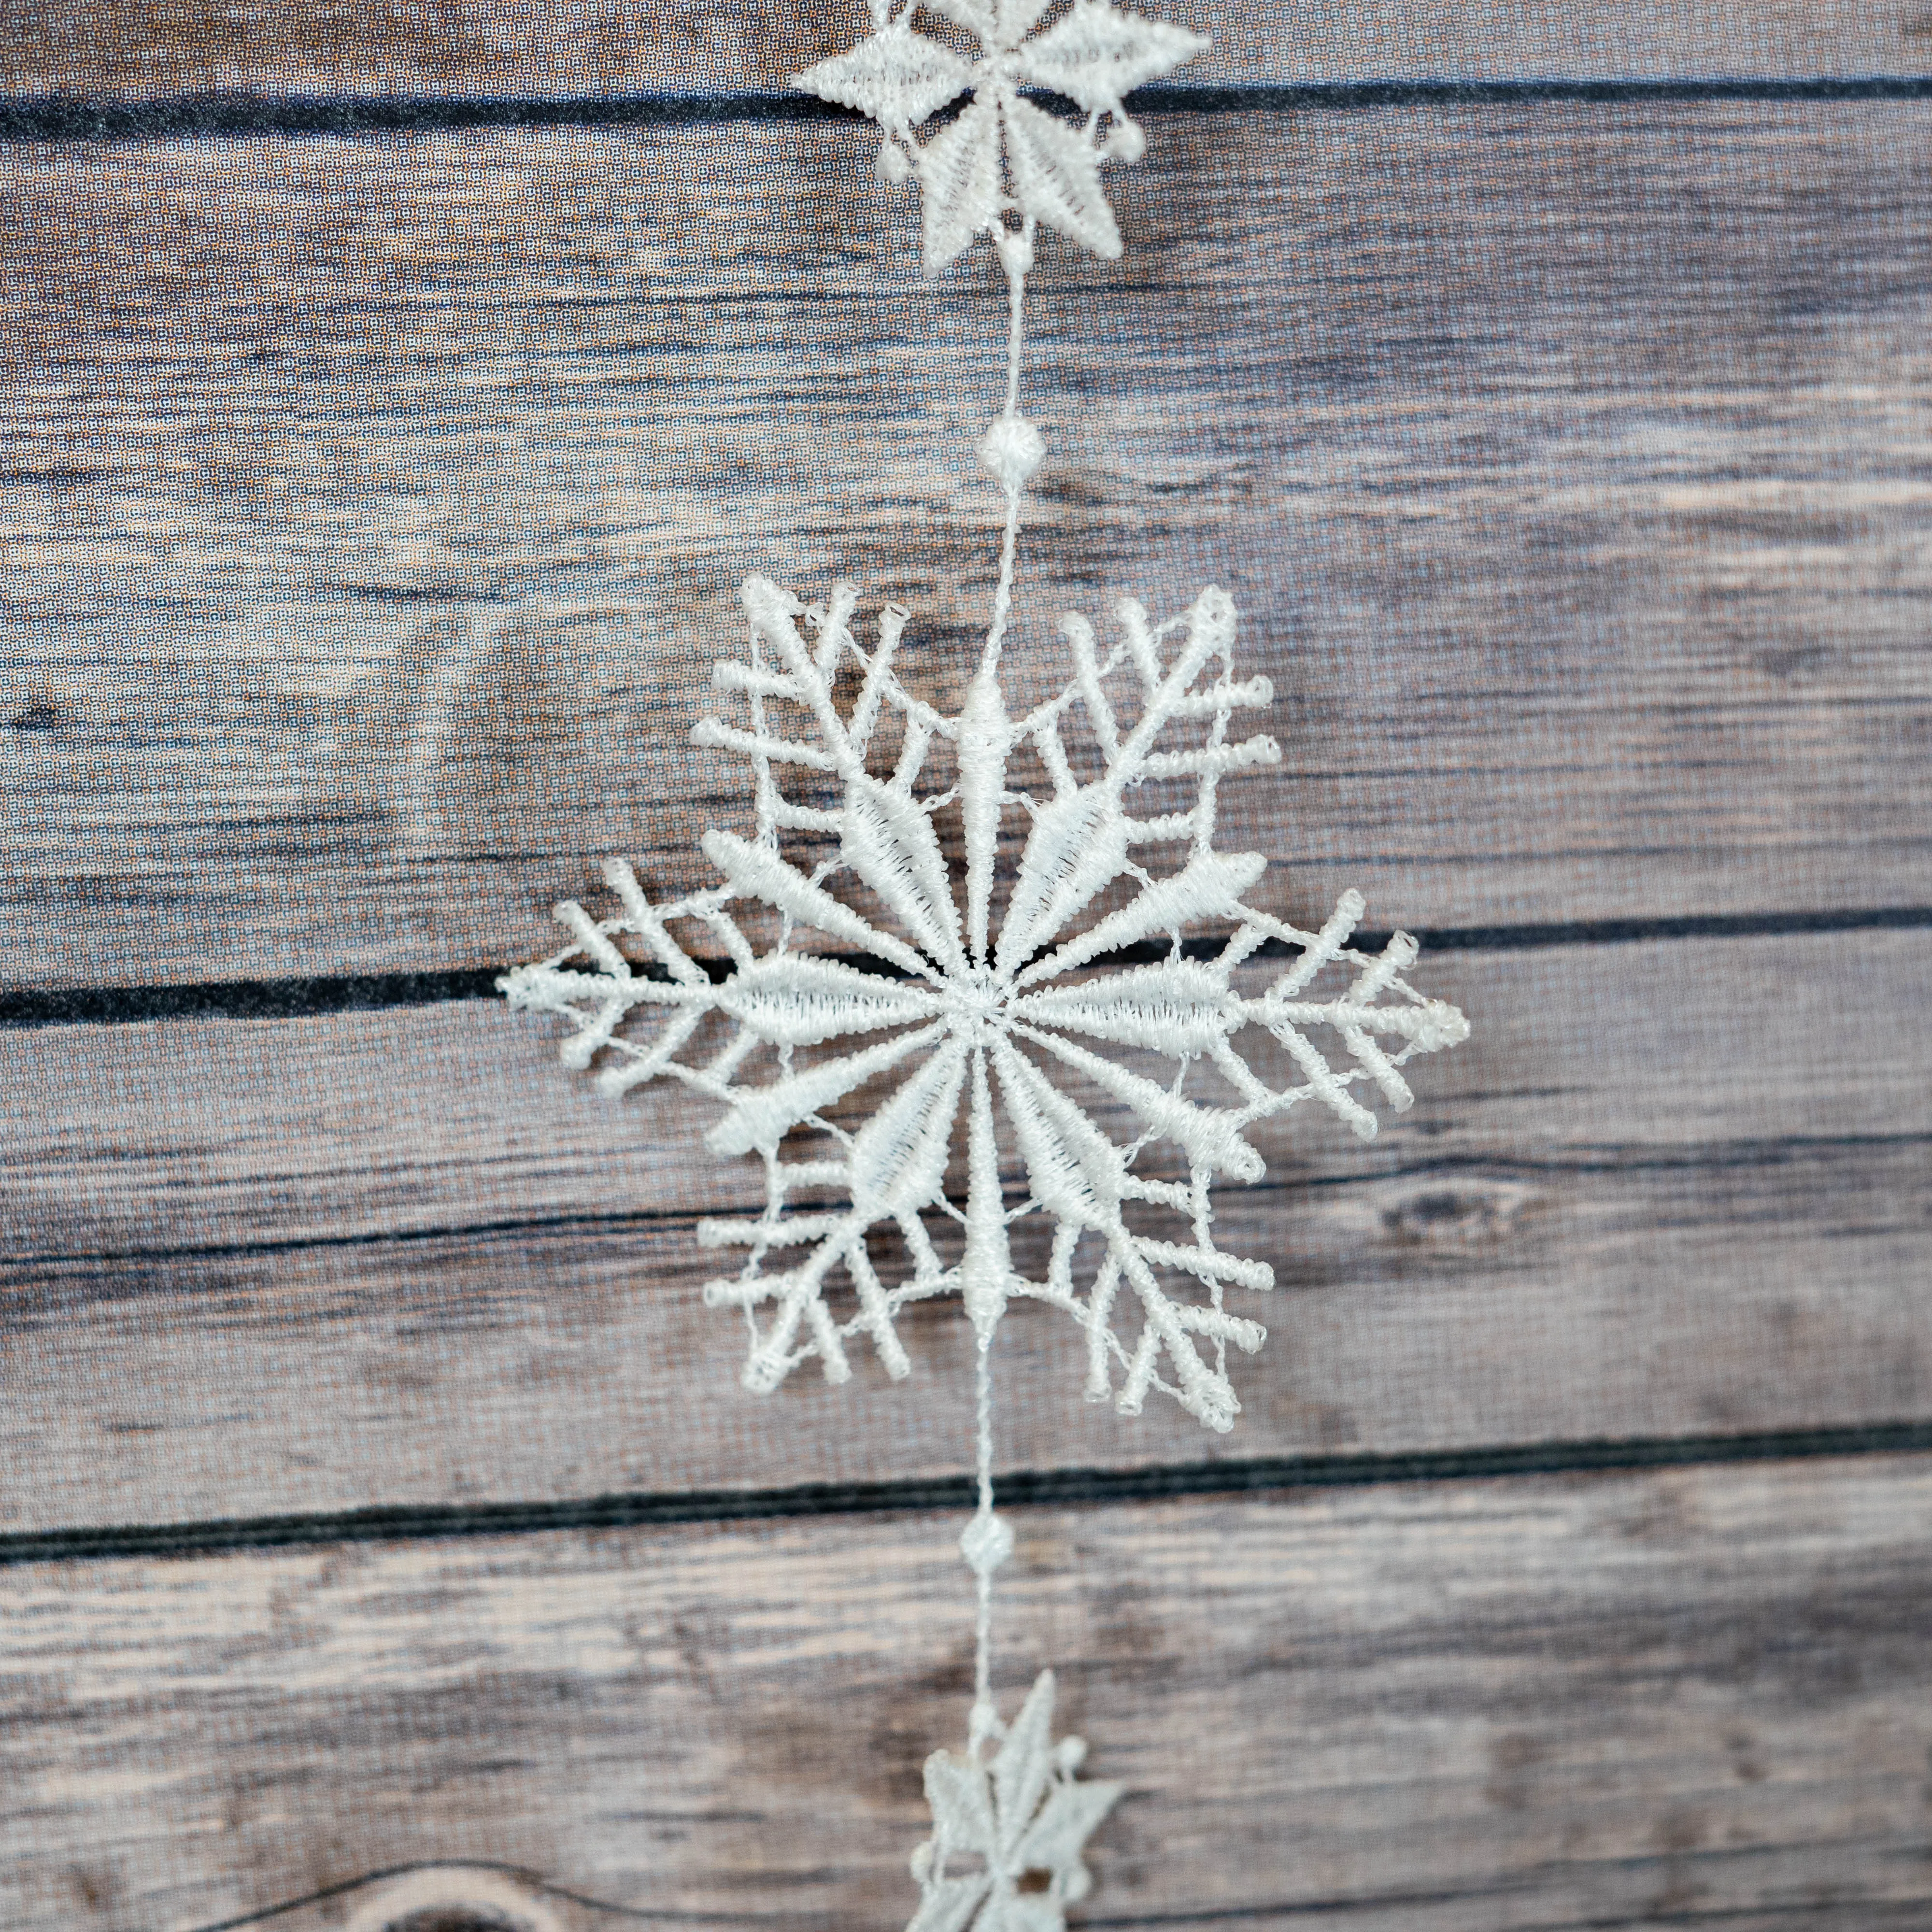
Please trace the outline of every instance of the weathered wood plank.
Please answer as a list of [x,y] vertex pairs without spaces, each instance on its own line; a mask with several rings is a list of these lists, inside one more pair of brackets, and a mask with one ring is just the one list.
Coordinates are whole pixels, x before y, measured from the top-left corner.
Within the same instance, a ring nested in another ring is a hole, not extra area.
[[[482,1004],[308,1021],[49,1029],[0,1036],[0,1078],[22,1104],[5,1164],[10,1251],[0,1263],[0,1459],[10,1470],[0,1520],[9,1528],[230,1516],[392,1503],[556,1498],[956,1473],[970,1442],[968,1330],[950,1304],[908,1312],[913,1380],[893,1385],[867,1354],[838,1390],[808,1370],[770,1399],[738,1389],[742,1331],[697,1295],[716,1262],[695,1244],[695,1217],[752,1204],[755,1174],[693,1148],[703,1109],[650,1088],[614,1111],[554,1063],[548,1025]],[[1325,1120],[1298,1118],[1267,1144],[1270,1182],[1219,1196],[1217,1238],[1276,1268],[1276,1294],[1241,1300],[1274,1331],[1266,1351],[1235,1371],[1246,1412],[1231,1437],[1212,1437],[1162,1401],[1132,1421],[1082,1403],[1078,1334],[1050,1310],[1019,1311],[1002,1340],[1000,1460],[1006,1467],[1108,1467],[1247,1456],[1777,1429],[1932,1415],[1923,1286],[1932,1267],[1932,1084],[1924,1054],[1922,936],[1906,933],[1424,958],[1425,982],[1468,1007],[1478,1030],[1468,1047],[1426,1065],[1417,1111],[1366,1149]]]
[[[818,124],[11,149],[0,158],[9,382],[0,400],[0,776],[10,794],[0,914],[13,975],[32,984],[130,983],[500,962],[546,944],[544,910],[607,848],[634,852],[656,886],[688,880],[697,829],[738,807],[736,761],[688,746],[712,658],[734,638],[734,586],[754,566],[811,588],[844,571],[917,610],[913,670],[946,688],[988,596],[994,506],[964,442],[994,391],[995,292],[984,277],[919,281],[904,212],[872,194],[863,131]],[[1924,110],[1866,104],[1164,118],[1147,161],[1116,182],[1132,248],[1120,268],[1058,255],[1040,282],[1028,404],[1052,433],[1042,514],[1024,548],[1031,609],[1104,608],[1123,588],[1175,609],[1211,577],[1243,604],[1250,659],[1275,679],[1285,770],[1229,789],[1228,810],[1291,868],[1270,890],[1304,916],[1352,880],[1412,926],[1914,902],[1923,898],[1932,803],[1932,658],[1922,647],[1932,465]],[[1051,670],[1044,621],[1015,647],[1016,682]]]
[[[1131,1793],[1096,1841],[1089,1924],[1363,1927],[1376,1932],[1562,1932],[1704,1923],[1825,1932],[1923,1924],[1932,1899],[1924,1778],[1932,1736],[1932,1653],[1924,1642],[1932,1463],[1904,1457],[1379,1490],[1082,1511],[1024,1510],[998,1609],[1004,1694],[1053,1664],[1066,1718]],[[904,1859],[924,1829],[919,1764],[960,1731],[970,1680],[971,1620],[950,1517],[925,1516],[253,1553],[195,1562],[28,1565],[0,1574],[10,1774],[0,1797],[0,1913],[8,1922],[135,1932],[210,1924],[396,1864],[466,1857],[505,1861],[665,1922],[812,1928],[899,1924],[910,1903]],[[343,1922],[340,1900],[278,1921],[304,1932]]]
[[[218,88],[312,94],[564,95],[781,88],[799,67],[855,39],[863,28],[862,7],[784,7],[761,0],[626,10],[610,0],[580,6],[399,5],[392,0],[334,0],[298,11],[271,9],[255,0],[178,0],[85,9],[68,5],[10,13],[0,24],[0,86],[16,94],[73,93],[140,98]],[[1402,76],[1819,75],[1916,73],[1925,64],[1925,20],[1912,0],[1732,0],[1707,7],[1672,0],[1600,0],[1586,6],[1538,4],[1481,10],[1448,0],[1313,0],[1292,10],[1215,8],[1201,0],[1171,0],[1159,12],[1212,34],[1216,46],[1189,74],[1217,80],[1348,80]]]

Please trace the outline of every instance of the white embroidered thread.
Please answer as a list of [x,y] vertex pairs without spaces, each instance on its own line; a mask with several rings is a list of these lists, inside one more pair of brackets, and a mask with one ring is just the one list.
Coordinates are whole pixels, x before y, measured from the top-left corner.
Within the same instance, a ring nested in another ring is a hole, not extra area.
[[[976,447],[1005,497],[999,572],[980,664],[957,712],[943,712],[902,683],[896,662],[910,613],[887,603],[861,644],[850,584],[808,606],[761,576],[746,580],[746,656],[713,666],[736,716],[705,719],[694,741],[750,760],[754,836],[711,830],[700,842],[721,882],[656,906],[621,860],[603,868],[619,910],[600,920],[571,901],[556,908],[572,944],[498,981],[513,1006],[568,1019],[561,1057],[612,1097],[663,1076],[718,1104],[707,1145],[763,1164],[764,1211],[700,1225],[700,1242],[744,1257],[704,1289],[710,1305],[739,1308],[749,1332],[744,1384],[767,1394],[809,1358],[836,1384],[851,1376],[847,1342],[863,1334],[893,1379],[911,1366],[894,1323],[910,1303],[956,1293],[975,1330],[977,1507],[959,1542],[976,1582],[974,1688],[965,1754],[934,1753],[925,1770],[934,1831],[912,1860],[922,1901],[908,1932],[1057,1932],[1089,1884],[1081,1852],[1121,1787],[1076,1780],[1084,1744],[1051,1738],[1054,1679],[1042,1672],[1010,1727],[1000,1720],[991,1684],[992,1576],[1013,1551],[1012,1527],[993,1510],[992,1345],[1012,1300],[1044,1301],[1084,1331],[1086,1397],[1132,1414],[1158,1390],[1217,1431],[1239,1412],[1227,1352],[1258,1350],[1266,1331],[1225,1295],[1273,1287],[1270,1266],[1215,1246],[1211,1186],[1263,1174],[1250,1130],[1310,1098],[1371,1138],[1370,1088],[1400,1112],[1412,1104],[1406,1064],[1468,1036],[1463,1015],[1406,982],[1419,948],[1401,932],[1372,955],[1350,945],[1365,906],[1351,890],[1318,933],[1298,930],[1249,904],[1266,859],[1214,847],[1220,780],[1280,758],[1271,737],[1231,736],[1234,717],[1270,703],[1268,680],[1234,676],[1234,606],[1217,587],[1157,626],[1132,598],[1115,606],[1118,640],[1104,649],[1078,613],[1060,621],[1071,672],[1058,695],[1012,719],[1000,682],[1025,486],[1046,458],[1045,439],[1018,412],[1026,280],[1042,222],[1106,257],[1122,245],[1098,169],[1143,151],[1123,96],[1205,49],[1198,37],[1084,0],[1034,39],[1052,0],[872,0],[873,35],[797,82],[881,122],[880,178],[919,182],[928,273],[990,234],[1010,290],[1004,406]],[[975,62],[912,28],[920,8],[977,38]],[[1020,97],[1024,82],[1071,98],[1087,116],[1076,128]],[[1012,1229],[1030,1218],[1048,1232],[1028,1267],[1016,1264]],[[923,147],[912,130],[969,91],[972,102]]]
[[[876,119],[885,130],[877,167],[884,181],[916,180],[922,199],[924,260],[929,274],[955,261],[983,231],[1003,239],[1007,213],[1052,226],[1106,260],[1120,256],[1123,242],[1100,181],[1102,164],[1138,160],[1145,137],[1122,105],[1125,94],[1207,50],[1204,38],[1090,0],[1080,0],[1048,32],[1029,39],[1052,0],[912,0],[901,10],[894,0],[872,0],[874,34],[854,49],[794,76],[794,86]],[[977,38],[980,57],[969,62],[913,28],[920,6]],[[1076,128],[1021,97],[1026,83],[1071,99],[1086,113]],[[912,130],[970,91],[970,104],[923,147]]]
[[[1234,679],[1232,602],[1210,588],[1184,617],[1156,628],[1137,603],[1118,608],[1122,640],[1103,656],[1084,618],[1063,621],[1074,674],[1055,699],[1009,720],[991,637],[960,712],[945,716],[905,690],[893,668],[908,614],[886,606],[869,652],[853,636],[851,586],[806,610],[762,578],[746,584],[748,656],[716,667],[714,682],[741,698],[746,723],[705,720],[695,737],[752,760],[757,836],[710,831],[701,842],[722,884],[654,908],[623,861],[604,867],[621,910],[600,922],[572,902],[557,910],[574,944],[500,982],[514,1006],[563,1014],[574,1026],[560,1052],[613,1097],[660,1075],[680,1079],[722,1106],[706,1144],[719,1155],[755,1154],[766,1170],[763,1214],[701,1224],[702,1244],[746,1251],[740,1272],[706,1283],[706,1302],[742,1310],[751,1335],[743,1382],[766,1393],[814,1356],[835,1383],[851,1374],[845,1342],[862,1333],[895,1379],[910,1367],[893,1321],[909,1302],[956,1292],[977,1333],[977,1510],[960,1540],[976,1584],[975,1691],[966,1756],[928,1765],[936,1823],[914,1931],[1055,1932],[1086,1882],[1076,1852],[1114,1799],[1113,1787],[1056,1785],[1054,1823],[1021,1840],[982,1816],[983,1751],[1002,1736],[990,1668],[992,1577],[1012,1550],[1011,1528],[992,1510],[990,1344],[1011,1299],[1037,1299],[1070,1314],[1086,1333],[1086,1396],[1132,1414],[1156,1388],[1217,1430],[1238,1412],[1226,1351],[1259,1348],[1262,1325],[1225,1308],[1225,1289],[1271,1288],[1268,1264],[1215,1246],[1209,1191],[1217,1174],[1252,1182],[1264,1171],[1249,1129],[1312,1097],[1367,1138],[1377,1119],[1352,1090],[1366,1081],[1399,1112],[1412,1102],[1402,1066],[1468,1036],[1462,1013],[1406,984],[1417,944],[1400,932],[1372,956],[1348,945],[1364,904],[1348,892],[1318,934],[1299,931],[1246,904],[1265,858],[1214,848],[1216,788],[1223,774],[1277,760],[1272,739],[1230,737],[1234,714],[1269,702],[1267,680]],[[1054,1226],[1043,1276],[1015,1268],[1009,1229],[1030,1214]],[[1028,828],[998,920],[993,916],[1001,826],[1016,815]],[[1234,1046],[1250,1028],[1280,1048],[1288,1082],[1270,1085]],[[1269,983],[1244,992],[1234,979],[1270,940],[1298,956]],[[994,1111],[994,1091],[1018,1154],[1025,1192],[1009,1204]],[[1010,765],[1028,749],[1053,787],[1044,799],[1010,788]],[[1084,718],[1100,770],[1082,780],[1065,740],[1072,718]],[[957,810],[964,876],[947,862],[934,819]],[[1109,957],[1162,938],[1166,957],[1108,968]],[[871,1243],[896,1234],[904,1259],[889,1282]],[[840,1120],[842,1102],[890,1088],[856,1126]],[[952,1847],[981,1855],[977,1876],[945,1876]],[[1191,957],[1183,934],[1204,924],[1228,935]],[[1149,1079],[1120,1048],[1171,1061],[1168,1078]],[[702,937],[730,961],[715,976],[692,956]],[[948,1174],[964,1116],[964,1207]],[[1144,1155],[1172,1148],[1170,1174],[1139,1172]],[[1212,1101],[1183,1090],[1210,1071],[1224,1090]],[[868,768],[880,740],[896,750],[888,778]],[[1326,1032],[1352,1063],[1337,1066],[1310,1036]],[[1104,1109],[1129,1123],[1125,1145],[1095,1118]],[[818,802],[788,796],[780,774],[803,778]],[[840,1319],[827,1299],[842,1280],[854,1310]],[[854,675],[857,694],[842,710],[834,694],[842,674]],[[1016,1890],[1024,1873],[1045,1866],[1046,1891]],[[788,1160],[794,1138],[820,1142]]]
[[[1065,1906],[1086,1896],[1091,1880],[1081,1856],[1084,1845],[1125,1789],[1117,1783],[1075,1780],[1087,1748],[1078,1737],[1052,1740],[1054,1678],[1049,1670],[1040,1674],[990,1763],[982,1762],[976,1746],[963,1755],[935,1751],[924,1766],[925,1790],[934,1819],[934,1834],[914,1852],[910,1870],[922,1888],[922,1902],[908,1932],[958,1932],[971,1922],[976,1932],[1059,1932]],[[963,1873],[948,1870],[962,1858],[974,1862]]]
[[[1064,621],[1074,674],[1058,697],[1016,722],[1006,716],[992,644],[958,716],[946,716],[905,692],[892,670],[906,614],[888,608],[869,652],[853,636],[850,586],[808,610],[756,578],[745,586],[751,652],[716,667],[716,682],[742,697],[747,724],[705,720],[696,741],[745,753],[753,765],[756,836],[712,830],[701,842],[723,884],[654,908],[622,861],[605,868],[621,909],[600,922],[572,902],[557,908],[573,945],[503,981],[512,1004],[570,1018],[566,1064],[606,1060],[598,1085],[613,1097],[652,1076],[674,1076],[723,1105],[706,1142],[719,1156],[756,1154],[766,1168],[765,1212],[702,1225],[704,1245],[746,1251],[739,1272],[706,1283],[706,1301],[743,1310],[751,1332],[745,1385],[767,1393],[812,1357],[835,1383],[850,1375],[847,1342],[864,1334],[894,1378],[910,1366],[893,1323],[909,1302],[956,1293],[983,1341],[1013,1298],[1043,1300],[1086,1333],[1086,1396],[1133,1414],[1160,1389],[1212,1429],[1228,1430],[1240,1406],[1226,1372],[1227,1349],[1256,1350],[1265,1331],[1222,1305],[1226,1288],[1270,1288],[1270,1267],[1216,1247],[1208,1196],[1218,1176],[1252,1183],[1264,1172],[1250,1130],[1310,1098],[1369,1137],[1376,1119],[1354,1092],[1365,1082],[1400,1111],[1412,1104],[1403,1065],[1466,1036],[1462,1015],[1405,982],[1416,942],[1399,933],[1373,956],[1348,946],[1364,903],[1349,892],[1319,934],[1298,931],[1244,902],[1266,866],[1262,854],[1214,848],[1217,786],[1226,773],[1277,760],[1272,739],[1229,736],[1234,714],[1268,702],[1267,680],[1234,678],[1232,603],[1210,588],[1182,619],[1156,628],[1136,603],[1119,607],[1122,640],[1103,655],[1084,619]],[[1009,1229],[1031,1214],[1054,1224],[1050,1258],[1036,1274],[1015,1269]],[[1002,821],[1018,816],[1027,832],[998,928],[992,919]],[[1240,991],[1236,971],[1270,939],[1299,956],[1267,985]],[[1248,1029],[1276,1045],[1286,1080],[1271,1084],[1235,1048]],[[1076,714],[1097,743],[1098,776],[1076,778],[1065,740]],[[1052,782],[1041,799],[1010,787],[1008,766],[1024,746]],[[1000,1171],[995,1095],[1026,1184],[1010,1204]],[[950,806],[960,818],[964,875],[948,866],[934,819]],[[966,1124],[964,1206],[948,1192],[948,1161],[960,1118]],[[844,1124],[838,1104],[874,1086],[892,1089],[860,1124]],[[884,778],[867,767],[886,720],[896,720],[896,762]],[[1166,958],[1107,970],[1108,955],[1164,939]],[[1183,950],[1184,934],[1205,924],[1227,935],[1198,958]],[[692,956],[707,936],[732,962],[716,980]],[[873,1234],[896,1235],[903,1256],[890,1279]],[[943,1258],[928,1220],[955,1226],[957,1258]],[[1103,917],[1082,919],[1109,886],[1132,890]],[[786,796],[793,774],[820,780],[812,805]],[[842,714],[833,694],[842,673],[856,673],[857,694]],[[1135,1067],[1123,1048],[1171,1063],[1160,1078]],[[746,911],[763,907],[772,939],[758,950]],[[638,971],[618,941],[639,940],[656,973]],[[1099,1109],[1125,1117],[1125,1144],[1096,1120]],[[817,1140],[801,1160],[782,1151],[800,1130]],[[688,1057],[712,1016],[724,1034]],[[1166,1147],[1168,1173],[1144,1172],[1150,1151]],[[1337,1069],[1313,1037],[1327,1033],[1346,1063]],[[1211,1075],[1221,1090],[1197,1099],[1184,1090]],[[834,1286],[850,1290],[854,1312],[834,1315]]]

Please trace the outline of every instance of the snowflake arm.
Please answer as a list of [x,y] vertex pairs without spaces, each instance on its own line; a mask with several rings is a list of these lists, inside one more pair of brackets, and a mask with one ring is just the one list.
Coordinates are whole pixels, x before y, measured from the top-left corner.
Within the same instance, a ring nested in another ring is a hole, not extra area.
[[1124,98],[1134,88],[1165,76],[1208,50],[1208,40],[1181,28],[1120,11],[1097,0],[1077,0],[1071,12],[1046,34],[1018,46],[1016,64],[1024,79],[1070,98],[1088,112],[1112,114],[1125,122]]
[[928,37],[914,32],[908,15],[892,21],[846,53],[828,59],[794,78],[794,84],[829,101],[854,110],[895,130],[921,124],[974,85],[972,66]]

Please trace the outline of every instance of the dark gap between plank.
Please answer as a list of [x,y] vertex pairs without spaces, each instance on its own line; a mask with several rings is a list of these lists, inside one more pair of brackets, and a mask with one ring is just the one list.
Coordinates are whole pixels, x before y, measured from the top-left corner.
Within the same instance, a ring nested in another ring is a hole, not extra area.
[[[492,966],[457,970],[123,987],[27,989],[0,994],[0,1026],[23,1027],[217,1018],[267,1019],[419,1006],[496,997],[496,980],[507,968]],[[1702,938],[1807,935],[1856,931],[1932,928],[1932,906],[1847,910],[1630,919],[1421,930],[1415,934],[1426,952],[1509,951]],[[1096,962],[1123,966],[1156,962],[1168,956],[1169,946],[1153,941],[1115,950]],[[1199,938],[1183,943],[1184,956],[1207,960],[1220,952],[1226,938]],[[1385,931],[1361,931],[1351,941],[1360,950],[1379,950],[1391,936]],[[846,962],[893,979],[906,976],[900,968],[858,958]],[[1270,940],[1256,950],[1254,958],[1282,958],[1298,950]],[[729,961],[701,962],[718,981],[733,970]]]
[[[861,118],[851,111],[797,92],[760,91],[582,97],[274,96],[241,91],[214,91],[145,100],[104,100],[61,94],[0,102],[0,140],[58,140],[239,136],[297,134],[350,135],[486,127],[656,125]],[[1918,100],[1932,98],[1932,76],[1874,75],[1753,78],[1426,80],[1208,85],[1156,83],[1130,92],[1126,104],[1133,112],[1273,112],[1420,106]]]
[[[138,1525],[13,1533],[0,1538],[0,1564],[122,1558],[184,1558],[220,1552],[345,1542],[380,1542],[907,1511],[970,1510],[976,1498],[973,1479],[962,1477],[757,1490],[616,1495],[552,1502],[418,1505],[164,1525]],[[1115,1504],[1207,1495],[1528,1477],[1932,1450],[1932,1422],[1914,1421],[1729,1436],[1565,1442],[1422,1451],[1272,1458],[1114,1471],[1083,1469],[1006,1472],[996,1479],[999,1501],[1010,1507]]]

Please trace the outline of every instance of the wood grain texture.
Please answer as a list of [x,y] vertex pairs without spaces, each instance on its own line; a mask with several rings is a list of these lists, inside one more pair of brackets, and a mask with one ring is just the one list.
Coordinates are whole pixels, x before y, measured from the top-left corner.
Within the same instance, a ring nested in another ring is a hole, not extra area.
[[[874,194],[863,131],[821,124],[12,148],[0,157],[7,343],[0,456],[0,770],[7,796],[0,940],[16,982],[78,986],[477,964],[547,946],[546,908],[610,848],[634,852],[656,888],[689,883],[698,830],[740,809],[736,761],[688,745],[715,655],[735,646],[734,585],[754,566],[808,589],[844,572],[919,612],[910,664],[943,695],[986,604],[995,506],[966,448],[995,386],[996,294],[983,274],[918,280],[904,209]],[[1012,674],[1021,686],[1054,676],[1047,616],[1134,590],[1168,610],[1218,580],[1244,608],[1248,657],[1275,680],[1285,768],[1229,790],[1228,808],[1285,866],[1270,891],[1304,917],[1360,882],[1384,916],[1415,926],[1922,901],[1932,800],[1932,658],[1922,647],[1932,486],[1926,110],[1868,104],[1162,117],[1148,160],[1114,182],[1130,252],[1118,268],[1055,252],[1040,280],[1026,392],[1051,440]]]
[[[808,1370],[766,1399],[736,1387],[742,1330],[698,1299],[716,1262],[695,1244],[695,1219],[754,1203],[756,1173],[694,1146],[700,1119],[679,1093],[643,1088],[614,1110],[555,1063],[548,1025],[483,1003],[319,1019],[50,1028],[0,1036],[0,1079],[26,1103],[4,1159],[8,1251],[0,1266],[0,1526],[20,1529],[473,1500],[512,1501],[956,1474],[968,1460],[968,1329],[951,1303],[908,1312],[913,1379],[892,1384],[866,1352],[838,1390]],[[1424,957],[1419,977],[1471,1012],[1474,1040],[1421,1069],[1418,1109],[1367,1149],[1322,1118],[1270,1129],[1267,1183],[1218,1195],[1217,1240],[1271,1262],[1282,1284],[1271,1298],[1240,1298],[1272,1337],[1234,1376],[1246,1411],[1231,1437],[1214,1437],[1160,1399],[1132,1421],[1082,1402],[1077,1330],[1048,1310],[1020,1310],[1002,1333],[1000,1460],[1004,1467],[1114,1467],[1288,1454],[1760,1430],[1932,1416],[1924,1286],[1932,1269],[1932,1088],[1924,1042],[1924,935],[1904,932]]]
[[[1366,1928],[1372,1932],[1563,1932],[1719,1924],[1740,1932],[1861,1932],[1924,1924],[1932,1900],[1925,1771],[1932,1741],[1932,1653],[1924,1642],[1932,1468],[1924,1459],[1876,1460],[1450,1485],[1083,1511],[1023,1510],[998,1606],[1004,1691],[1055,1665],[1065,1720],[1130,1794],[1097,1841],[1088,1924]],[[910,1903],[904,1859],[924,1829],[919,1764],[962,1725],[972,1641],[953,1516],[908,1517],[259,1552],[194,1562],[33,1565],[0,1573],[10,1774],[0,1795],[0,1918],[109,1932],[183,1932],[416,1859],[503,1859],[668,1923],[819,1929],[897,1924]],[[277,1921],[301,1932],[341,1924],[340,1899]],[[568,1916],[569,1932],[620,1922],[586,1911]]]
[[[21,95],[60,92],[146,97],[216,88],[298,93],[556,95],[778,88],[802,64],[850,44],[862,29],[864,9],[843,4],[806,8],[757,0],[626,8],[608,0],[584,4],[401,4],[399,0],[331,0],[300,10],[268,8],[257,0],[166,0],[82,8],[68,0],[0,14],[0,86]],[[1189,74],[1217,80],[1270,80],[1403,76],[1815,75],[1916,73],[1924,66],[1928,18],[1916,0],[1604,0],[1474,8],[1453,0],[1312,0],[1293,8],[1242,8],[1174,0],[1158,11],[1213,35],[1215,50]]]

